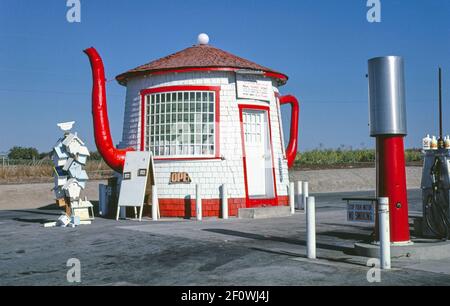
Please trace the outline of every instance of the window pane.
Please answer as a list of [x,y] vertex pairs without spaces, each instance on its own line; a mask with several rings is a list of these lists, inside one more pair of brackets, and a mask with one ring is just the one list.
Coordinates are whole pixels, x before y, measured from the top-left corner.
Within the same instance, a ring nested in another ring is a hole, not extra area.
[[206,91],[190,91],[186,92],[177,92],[152,94],[146,97],[146,118],[144,134],[145,136],[145,148],[152,151],[155,156],[210,156],[214,154],[215,128],[215,112],[214,93]]

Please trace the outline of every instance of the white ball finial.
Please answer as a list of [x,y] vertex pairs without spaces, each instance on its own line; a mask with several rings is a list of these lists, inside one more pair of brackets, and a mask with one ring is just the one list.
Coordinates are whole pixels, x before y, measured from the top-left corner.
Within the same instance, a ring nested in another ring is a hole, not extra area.
[[202,33],[198,35],[198,44],[203,45],[207,45],[209,42],[209,37],[206,33]]

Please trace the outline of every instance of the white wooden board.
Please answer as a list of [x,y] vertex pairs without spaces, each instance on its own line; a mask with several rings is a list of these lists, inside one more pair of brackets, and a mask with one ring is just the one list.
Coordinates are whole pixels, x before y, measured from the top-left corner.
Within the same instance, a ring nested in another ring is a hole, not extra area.
[[264,101],[269,101],[273,95],[272,85],[271,81],[266,81],[258,80],[254,75],[242,74],[236,73],[237,94],[238,98],[247,99],[259,100]]
[[150,163],[153,164],[151,152],[144,152],[141,151],[137,152],[127,152],[124,167],[118,203],[118,208],[123,207],[140,207],[142,213],[142,207],[144,202],[147,180],[150,171],[154,170],[150,168]]

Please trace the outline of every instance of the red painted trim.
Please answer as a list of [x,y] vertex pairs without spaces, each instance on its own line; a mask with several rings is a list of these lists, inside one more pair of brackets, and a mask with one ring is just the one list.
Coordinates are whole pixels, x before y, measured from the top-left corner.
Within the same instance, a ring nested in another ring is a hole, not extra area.
[[140,151],[145,151],[145,137],[146,115],[146,96],[141,92],[141,126],[140,133],[141,131],[140,144]]
[[107,109],[106,92],[104,66],[101,58],[96,49],[91,47],[85,50],[84,51],[89,58],[91,66],[93,82],[92,95],[92,110],[94,133],[95,140],[98,151],[105,161],[111,168],[120,173],[122,172],[125,160],[126,152],[135,150],[133,148],[129,148],[122,150],[116,148],[113,143],[110,130]]
[[[147,71],[140,71],[129,73],[125,73],[120,75],[115,78],[120,84],[124,85],[127,78],[146,75],[150,76],[155,75],[160,75],[172,73],[180,73],[199,72],[218,71],[235,72],[243,69],[244,68],[221,67],[192,67],[188,68],[181,68],[171,69],[152,71],[151,72]],[[284,84],[288,81],[288,76],[284,74],[280,73],[274,72],[263,71],[264,76],[280,80]]]
[[219,86],[207,86],[187,85],[179,85],[175,86],[164,86],[152,88],[144,89],[140,91],[141,95],[144,95],[156,93],[162,93],[178,91],[211,91],[220,92],[221,87]]
[[183,91],[211,91],[215,92],[215,157],[155,157],[154,160],[214,160],[221,159],[220,154],[220,94],[221,86],[207,86],[185,85],[181,85],[179,86],[165,86],[153,88],[145,89],[141,90],[140,94],[141,96],[141,142],[140,147],[141,151],[145,151],[145,120],[146,116],[145,97],[150,94],[159,93],[165,93]]
[[288,161],[288,167],[291,168],[294,164],[295,160],[298,150],[298,135],[299,113],[299,105],[298,101],[295,97],[291,95],[281,96],[279,99],[281,105],[286,104],[291,104],[291,117],[290,136],[290,140],[288,146],[286,150],[286,157]]
[[[276,178],[274,162],[274,154],[272,138],[272,134],[270,114],[270,109],[268,106],[264,106],[247,104],[239,104],[239,113],[241,132],[241,137],[243,157],[244,178],[246,198],[246,206],[249,207],[262,206],[266,205],[271,206],[275,206],[279,205],[276,184]],[[271,150],[272,162],[272,170],[274,189],[274,197],[265,199],[251,199],[249,195],[248,188],[247,162],[246,158],[245,145],[245,140],[243,122],[243,109],[260,110],[266,111],[269,128],[269,137]]]
[[[160,198],[159,203],[160,213],[161,217],[170,217],[191,218],[196,217],[196,203],[195,199],[187,198],[189,199],[181,198]],[[221,217],[221,199],[215,198],[210,199],[202,199],[202,215],[205,217]],[[237,216],[239,208],[246,208],[246,198],[228,198],[228,212],[229,216]],[[278,205],[283,206],[289,206],[289,201],[288,196],[281,196],[277,198]],[[151,216],[151,210],[148,205],[144,205],[144,216]]]

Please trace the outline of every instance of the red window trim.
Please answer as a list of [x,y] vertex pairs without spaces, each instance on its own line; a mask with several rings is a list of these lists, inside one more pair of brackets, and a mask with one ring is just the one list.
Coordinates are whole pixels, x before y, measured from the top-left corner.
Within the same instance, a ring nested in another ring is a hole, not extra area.
[[[246,204],[247,207],[254,207],[263,205],[276,206],[278,205],[278,198],[276,184],[276,179],[274,161],[274,154],[272,138],[272,134],[270,114],[270,107],[266,106],[249,104],[238,104],[239,112],[241,132],[241,137],[243,158],[244,176]],[[267,118],[269,126],[269,136],[270,144],[272,152],[272,168],[274,188],[274,197],[265,199],[250,199],[248,191],[248,180],[246,164],[245,141],[244,135],[243,118],[243,110],[245,109],[263,110],[267,112]]]
[[202,156],[197,157],[193,156],[185,157],[155,157],[154,160],[204,160],[221,159],[220,154],[220,94],[221,86],[207,86],[185,85],[181,85],[179,86],[166,86],[158,87],[154,88],[144,89],[140,91],[141,99],[141,142],[140,147],[141,151],[145,151],[145,117],[146,113],[145,100],[145,96],[150,94],[159,93],[165,93],[183,91],[211,91],[215,92],[215,98],[216,96],[215,105],[215,157],[200,157]]

